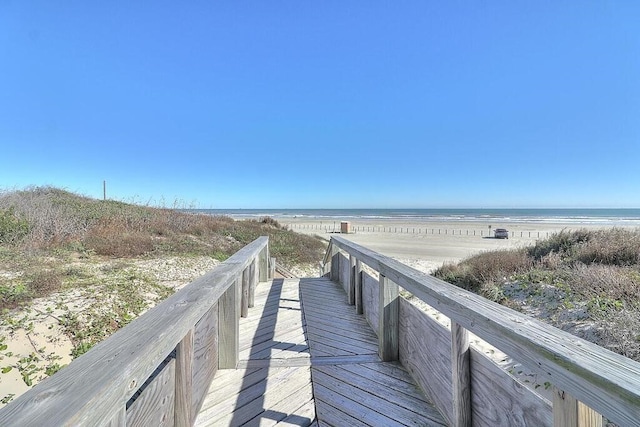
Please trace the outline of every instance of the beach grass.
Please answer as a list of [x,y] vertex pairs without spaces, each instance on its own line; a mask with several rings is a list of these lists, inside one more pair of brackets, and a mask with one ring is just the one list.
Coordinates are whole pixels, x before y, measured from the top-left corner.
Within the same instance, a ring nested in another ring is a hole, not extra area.
[[96,200],[53,187],[36,187],[28,189],[0,192],[0,370],[0,407],[62,367],[192,280],[200,276],[259,236],[269,236],[270,255],[287,268],[310,265],[315,272],[327,243],[316,237],[295,233],[270,218],[237,221],[229,217],[193,213],[175,208],[159,208],[110,200]]
[[562,231],[527,247],[510,250],[488,251],[470,257],[458,263],[449,263],[436,270],[433,274],[446,281],[531,315],[640,362],[640,263],[640,230],[610,228],[610,229]]

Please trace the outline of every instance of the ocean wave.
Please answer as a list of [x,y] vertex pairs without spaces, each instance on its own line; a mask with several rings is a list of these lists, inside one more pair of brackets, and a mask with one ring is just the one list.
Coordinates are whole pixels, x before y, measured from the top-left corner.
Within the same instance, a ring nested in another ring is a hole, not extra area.
[[444,209],[403,210],[385,209],[255,209],[250,210],[212,209],[198,209],[193,211],[216,215],[225,215],[241,219],[255,219],[265,217],[275,217],[284,219],[293,218],[326,221],[345,221],[368,220],[384,221],[405,220],[431,222],[444,222],[523,223],[548,223],[596,225],[640,225],[640,209],[485,209],[450,210]]

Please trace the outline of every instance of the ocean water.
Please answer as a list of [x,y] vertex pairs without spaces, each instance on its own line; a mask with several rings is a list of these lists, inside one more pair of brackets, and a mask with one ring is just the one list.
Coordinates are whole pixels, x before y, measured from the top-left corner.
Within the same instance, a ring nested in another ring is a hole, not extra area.
[[345,220],[368,219],[386,220],[403,219],[420,220],[436,222],[474,222],[479,221],[513,223],[525,223],[529,222],[542,223],[591,224],[615,226],[640,226],[640,209],[633,208],[617,209],[600,208],[552,209],[543,209],[197,209],[193,211],[215,215],[225,215],[237,218],[259,218],[263,217],[296,218],[304,218],[326,220]]

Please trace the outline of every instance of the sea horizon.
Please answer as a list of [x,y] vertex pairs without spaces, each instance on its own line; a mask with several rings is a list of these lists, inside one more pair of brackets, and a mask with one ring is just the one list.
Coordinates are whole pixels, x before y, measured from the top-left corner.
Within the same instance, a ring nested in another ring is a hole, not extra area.
[[546,222],[574,224],[635,225],[640,226],[640,208],[450,208],[398,209],[389,208],[329,209],[303,209],[192,209],[188,211],[217,215],[224,215],[239,219],[255,219],[263,217],[320,219],[333,220],[341,219],[348,220],[363,219],[392,220],[396,219],[453,222],[497,221],[518,223],[537,222]]

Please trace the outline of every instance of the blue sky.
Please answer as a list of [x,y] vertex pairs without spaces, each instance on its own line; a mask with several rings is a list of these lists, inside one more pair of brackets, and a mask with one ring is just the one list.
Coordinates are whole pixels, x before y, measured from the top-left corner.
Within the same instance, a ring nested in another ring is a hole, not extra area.
[[481,1],[313,2],[291,1],[159,1],[115,2],[0,0],[0,189],[48,184],[100,198],[105,179],[109,198],[155,204],[180,204],[203,208],[498,207],[640,207],[640,1]]

